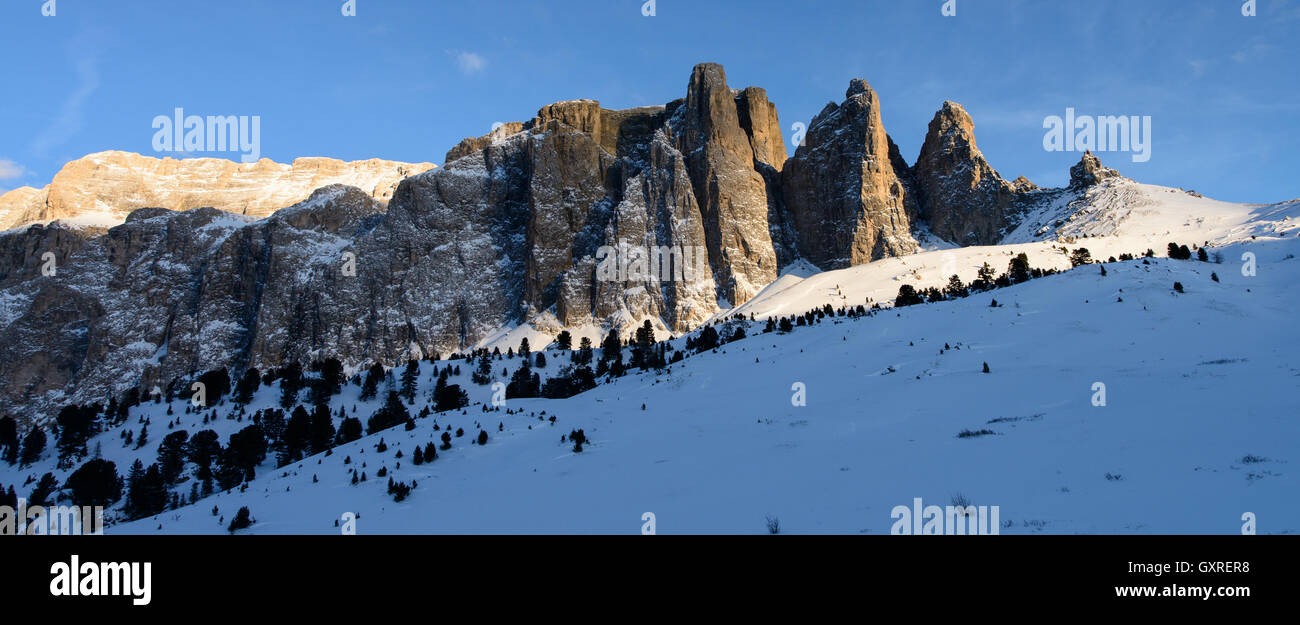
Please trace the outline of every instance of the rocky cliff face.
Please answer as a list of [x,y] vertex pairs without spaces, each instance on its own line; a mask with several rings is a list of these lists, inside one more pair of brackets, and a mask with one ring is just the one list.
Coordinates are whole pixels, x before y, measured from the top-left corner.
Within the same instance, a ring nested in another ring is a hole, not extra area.
[[782,180],[786,217],[783,221],[794,231],[793,237],[798,255],[825,270],[847,267],[886,257],[913,253],[918,245],[911,233],[910,217],[918,213],[915,201],[905,181],[907,169],[883,126],[878,96],[864,80],[856,79],[850,83],[843,104],[828,104],[811,122],[803,144],[785,164]]
[[[729,305],[741,304],[777,277],[781,268],[801,258],[829,270],[916,251],[912,229],[926,226],[956,243],[992,242],[1017,219],[1018,203],[1034,194],[1028,181],[1004,182],[976,149],[970,117],[950,102],[935,118],[916,168],[909,168],[883,126],[877,94],[862,80],[852,80],[842,103],[829,105],[813,119],[803,144],[788,160],[776,107],[761,88],[731,89],[720,65],[695,66],[683,98],[658,106],[609,111],[592,99],[549,104],[527,121],[506,123],[450,149],[445,168],[376,161],[349,164],[320,159],[246,165],[212,159],[177,162],[108,152],[70,163],[45,191],[14,191],[3,198],[18,221],[55,221],[0,233],[0,409],[31,419],[49,418],[65,402],[93,402],[132,388],[167,387],[197,373],[224,367],[235,376],[251,365],[261,369],[334,356],[351,368],[471,349],[507,326],[528,323],[546,331],[592,324],[626,328],[647,318],[669,331],[691,330]],[[1108,174],[1087,156],[1074,177],[1080,185]],[[111,230],[64,217],[107,212]]]
[[[130,387],[165,386],[194,372],[224,367],[233,372],[334,355],[353,367],[467,349],[505,325],[530,321],[539,324],[631,323],[649,317],[674,330],[693,328],[719,310],[719,301],[743,301],[776,277],[776,257],[769,235],[770,189],[784,152],[775,108],[761,90],[731,91],[720,66],[702,64],[689,79],[686,98],[663,106],[611,111],[588,99],[544,106],[530,121],[506,125],[452,149],[447,167],[408,177],[398,185],[386,207],[370,191],[338,185],[319,189],[310,199],[258,221],[213,209],[139,209],[101,237],[57,222],[0,234],[0,271],[7,342],[0,347],[0,409],[36,413],[65,401],[93,401]],[[57,275],[40,275],[40,251],[55,249]]]
[[263,217],[307,198],[314,190],[334,183],[359,187],[383,203],[388,201],[398,182],[407,177],[434,168],[432,163],[410,164],[377,159],[349,162],[325,158],[298,158],[291,164],[280,164],[266,159],[247,164],[216,158],[180,159],[158,159],[125,152],[112,151],[92,154],[68,163],[56,174],[51,184],[40,190],[25,187],[0,196],[0,230],[35,222],[75,219],[86,216],[104,225],[120,223],[133,209],[162,206],[181,211],[207,206],[251,217]]
[[1024,177],[1008,183],[991,167],[977,147],[972,119],[959,104],[950,101],[944,103],[931,122],[913,173],[922,218],[936,236],[960,245],[991,245],[997,242],[1019,222],[1025,194],[1037,188]]

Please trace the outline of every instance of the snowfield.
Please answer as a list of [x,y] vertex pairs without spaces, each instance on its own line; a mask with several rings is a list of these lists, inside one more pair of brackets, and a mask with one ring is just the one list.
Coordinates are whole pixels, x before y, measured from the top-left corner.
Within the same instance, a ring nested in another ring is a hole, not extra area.
[[[962,498],[977,506],[997,506],[1001,533],[1241,533],[1245,513],[1256,515],[1259,533],[1300,532],[1300,403],[1300,330],[1294,316],[1300,301],[1300,203],[1233,205],[1127,181],[1110,181],[1091,192],[1112,194],[1089,205],[1084,219],[1063,205],[1048,205],[999,246],[941,249],[832,272],[795,267],[731,314],[754,315],[746,337],[656,371],[634,372],[570,399],[509,399],[501,411],[483,412],[494,390],[471,383],[472,361],[423,362],[414,416],[427,402],[437,367],[461,366],[449,380],[470,392],[468,409],[416,419],[414,431],[396,427],[278,469],[272,453],[245,489],[219,493],[154,517],[111,525],[108,534],[223,533],[238,508],[248,506],[256,522],[243,533],[338,533],[345,513],[356,513],[356,533],[641,533],[651,512],[657,533],[766,533],[768,516],[779,520],[782,533],[890,534],[895,506],[950,505]],[[1014,253],[1027,253],[1034,268],[1069,268],[1068,251],[1087,246],[1095,260],[1154,249],[1157,258],[1093,265],[952,301],[883,310],[863,319],[832,316],[789,333],[763,332],[765,317],[801,314],[814,307],[888,304],[902,284],[941,287],[954,272],[969,282],[984,261],[1001,273]],[[122,426],[139,433],[139,414],[150,418],[150,446],[124,448],[119,428],[103,432],[89,442],[124,475],[135,457],[153,463],[156,443],[167,434],[167,404],[147,403]],[[47,470],[63,480],[70,471],[55,468],[52,441],[41,461],[28,468],[0,465],[0,484],[16,483],[22,497]],[[215,408],[221,418],[207,426],[178,399],[172,404],[188,433],[214,428],[223,442],[249,422],[226,419],[230,400]],[[350,383],[330,403],[365,421],[384,399],[359,401],[360,386]],[[432,463],[411,465],[413,450],[458,427],[466,432]],[[1164,258],[1169,241],[1209,246],[1222,263]],[[524,326],[500,332],[502,352],[525,335],[538,350],[552,334]],[[376,473],[383,466],[394,480],[418,483],[407,499],[396,503]],[[277,404],[280,389],[263,386],[246,413]],[[569,363],[569,353],[550,347],[543,378]],[[580,453],[560,437],[581,427],[590,441]],[[494,378],[518,369],[517,356],[494,361]],[[1243,254],[1253,254],[1257,275],[1243,275]],[[470,444],[481,428],[490,436],[485,446]],[[368,473],[366,482],[351,484],[353,468]],[[184,480],[173,492],[188,493],[192,482]]]

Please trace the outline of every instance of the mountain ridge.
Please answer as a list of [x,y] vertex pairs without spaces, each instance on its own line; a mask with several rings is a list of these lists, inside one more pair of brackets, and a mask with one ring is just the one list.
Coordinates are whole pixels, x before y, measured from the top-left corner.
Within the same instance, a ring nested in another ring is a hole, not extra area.
[[298,157],[290,163],[278,163],[265,158],[253,163],[241,163],[219,158],[156,158],[129,152],[113,150],[90,154],[65,164],[44,188],[21,187],[0,195],[0,231],[58,219],[104,227],[120,224],[133,209],[159,207],[180,211],[206,206],[253,217],[264,217],[307,198],[317,188],[341,183],[359,187],[386,204],[400,179],[437,167],[431,163],[406,163],[375,159],[348,162],[324,157]]
[[[351,370],[472,349],[527,328],[539,337],[579,328],[599,340],[602,328],[627,329],[649,319],[658,333],[682,334],[743,306],[794,266],[841,270],[912,255],[935,237],[969,243],[1054,239],[1074,215],[1088,216],[1093,205],[1124,205],[1124,179],[1089,153],[1083,155],[1068,189],[1038,189],[1022,177],[1008,183],[984,159],[974,142],[974,123],[959,105],[947,101],[935,115],[917,163],[908,166],[884,128],[877,95],[863,79],[852,79],[841,104],[831,103],[814,119],[804,143],[787,159],[777,109],[761,88],[732,89],[721,66],[701,63],[688,78],[686,97],[657,106],[610,111],[594,100],[570,100],[545,106],[528,122],[510,122],[452,148],[444,165],[397,181],[386,204],[375,192],[339,184],[317,188],[306,199],[257,219],[210,208],[177,211],[156,207],[133,209],[111,228],[54,222],[0,233],[0,409],[44,421],[63,403],[99,401],[134,388],[171,387],[200,372],[224,368],[234,376],[251,366],[262,370],[335,355]],[[654,275],[601,277],[601,254],[626,243],[634,247],[698,249],[707,260],[704,274],[690,280]],[[58,273],[44,275],[51,254]]]

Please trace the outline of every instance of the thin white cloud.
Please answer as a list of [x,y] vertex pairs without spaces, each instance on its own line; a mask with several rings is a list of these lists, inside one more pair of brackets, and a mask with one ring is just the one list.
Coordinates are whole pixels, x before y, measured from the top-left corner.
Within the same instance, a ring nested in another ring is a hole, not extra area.
[[477,53],[464,51],[453,52],[458,66],[461,72],[467,75],[472,75],[480,72],[484,70],[488,63],[486,59]]
[[24,177],[30,173],[25,167],[11,160],[5,159],[0,159],[0,181],[12,180]]

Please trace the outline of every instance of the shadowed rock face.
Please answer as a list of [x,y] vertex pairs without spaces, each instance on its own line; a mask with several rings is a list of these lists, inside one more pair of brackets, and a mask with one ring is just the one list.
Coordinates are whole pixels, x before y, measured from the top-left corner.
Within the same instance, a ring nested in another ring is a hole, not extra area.
[[853,266],[886,257],[913,253],[918,246],[910,231],[910,217],[918,211],[905,179],[907,168],[883,126],[877,95],[864,80],[856,79],[850,83],[843,104],[828,104],[812,121],[803,144],[785,164],[782,179],[786,218],[782,221],[794,231],[793,237],[798,255],[825,270]]
[[1005,180],[990,166],[976,145],[973,120],[961,106],[953,102],[946,102],[932,120],[916,164],[913,169],[913,177],[922,217],[935,235],[959,245],[991,245],[998,241],[1018,223],[1024,194],[1037,188],[1022,176],[1013,183]]

